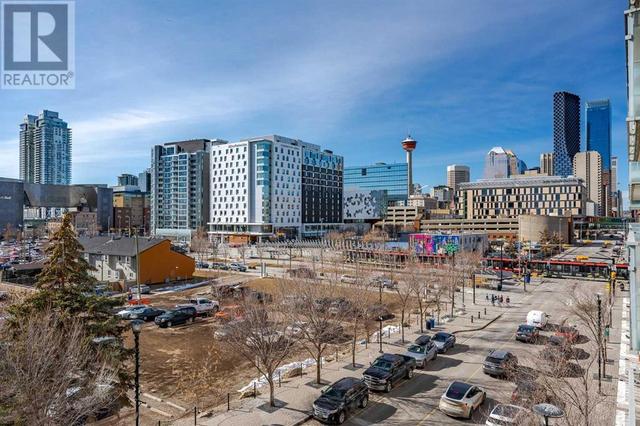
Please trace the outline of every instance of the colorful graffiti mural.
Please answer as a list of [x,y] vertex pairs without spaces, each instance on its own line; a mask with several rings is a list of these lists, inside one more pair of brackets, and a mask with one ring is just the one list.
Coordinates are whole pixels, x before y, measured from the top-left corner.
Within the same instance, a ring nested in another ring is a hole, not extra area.
[[460,245],[460,235],[440,235],[418,234],[413,234],[411,237],[412,243],[417,254],[425,254],[429,255],[436,254],[444,254],[451,255],[459,251]]

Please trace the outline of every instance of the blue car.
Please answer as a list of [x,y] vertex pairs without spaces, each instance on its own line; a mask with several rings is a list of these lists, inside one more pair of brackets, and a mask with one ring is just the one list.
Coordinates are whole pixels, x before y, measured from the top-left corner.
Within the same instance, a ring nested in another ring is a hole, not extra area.
[[436,345],[438,353],[444,353],[449,349],[454,347],[456,340],[455,335],[449,333],[443,332],[438,332],[432,337],[431,341]]

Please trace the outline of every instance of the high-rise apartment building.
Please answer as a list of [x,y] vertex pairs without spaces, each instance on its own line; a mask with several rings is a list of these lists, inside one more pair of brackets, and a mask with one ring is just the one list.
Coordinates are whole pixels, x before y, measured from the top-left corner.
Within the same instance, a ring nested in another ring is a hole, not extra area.
[[469,182],[470,180],[470,167],[463,165],[454,164],[447,166],[447,186],[455,192],[457,189],[459,184]]
[[19,170],[20,178],[28,183],[59,184],[69,185],[71,181],[71,153],[72,139],[71,130],[66,122],[59,118],[59,114],[53,111],[43,110],[38,116],[26,115],[23,122],[20,126]]
[[210,156],[210,189],[211,193],[210,232],[214,234],[240,234],[252,237],[261,237],[275,234],[290,237],[318,235],[336,226],[342,221],[343,158],[328,151],[322,151],[318,145],[276,135],[271,135],[212,146]]
[[602,171],[609,171],[611,167],[611,109],[610,102],[607,98],[606,100],[586,101],[586,151],[596,151],[600,154],[602,161]]
[[134,175],[128,174],[123,174],[117,177],[118,186],[138,186],[138,177]]
[[525,163],[521,160],[510,150],[506,150],[501,147],[494,147],[489,151],[485,157],[484,172],[484,179],[494,179],[510,177],[510,176],[523,174],[527,167]]
[[209,154],[210,147],[225,142],[216,140],[201,139],[173,142],[155,146],[152,150],[150,207],[151,231],[152,235],[181,237],[189,238],[192,231],[206,226],[209,221]]
[[515,218],[521,215],[535,215],[558,216],[583,215],[585,210],[585,189],[583,181],[577,178],[572,178],[529,176],[486,180],[461,184],[457,192],[456,201],[457,214],[467,219],[491,219],[508,217]]
[[554,176],[554,158],[553,160],[554,154],[552,153],[542,153],[540,156],[540,173],[545,174],[549,176]]
[[406,202],[408,198],[408,167],[407,163],[395,163],[391,164],[381,163],[377,163],[373,165],[354,167],[344,167],[344,188],[356,187],[367,190],[387,190],[387,199],[389,203]]
[[563,177],[571,175],[573,167],[573,158],[576,153],[580,151],[580,99],[577,95],[566,92],[555,92],[553,98],[553,122],[554,154],[553,158],[554,162],[554,174]]
[[585,185],[586,191],[586,209],[585,214],[591,216],[599,216],[605,214],[605,198],[608,194],[603,192],[602,177],[602,160],[600,154],[596,151],[577,152],[573,161],[573,175],[578,178],[582,179]]

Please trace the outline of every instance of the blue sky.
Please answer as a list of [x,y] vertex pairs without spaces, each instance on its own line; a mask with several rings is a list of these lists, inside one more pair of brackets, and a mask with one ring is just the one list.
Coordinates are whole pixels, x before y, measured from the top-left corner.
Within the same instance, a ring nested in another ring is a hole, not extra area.
[[626,93],[623,13],[626,0],[448,1],[193,1],[113,1],[84,0],[76,3],[76,90],[66,91],[0,91],[0,176],[18,177],[18,125],[25,113],[35,113],[45,108],[58,111],[73,129],[73,182],[114,183],[118,173],[137,173],[148,166],[152,145],[173,140],[204,137],[230,140],[275,133],[322,145],[344,155],[346,165],[404,161],[400,143],[409,131],[419,144],[414,154],[414,181],[432,185],[444,183],[447,163],[470,164],[474,180],[481,177],[484,154],[495,145],[511,149],[531,167],[538,165],[539,153],[552,151],[552,92],[562,89],[581,95],[582,101],[610,97],[613,109],[613,152],[622,159],[619,182],[627,182],[625,139]]

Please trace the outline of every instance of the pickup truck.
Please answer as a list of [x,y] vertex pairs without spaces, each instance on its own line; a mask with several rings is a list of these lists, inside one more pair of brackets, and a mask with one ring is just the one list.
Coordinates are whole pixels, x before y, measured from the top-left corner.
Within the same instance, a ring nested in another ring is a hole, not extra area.
[[198,297],[196,298],[189,299],[188,303],[180,304],[176,305],[177,308],[190,307],[196,308],[197,316],[209,316],[214,314],[220,310],[219,302],[205,298]]
[[370,390],[382,390],[386,392],[390,392],[393,386],[402,379],[412,379],[416,365],[416,360],[412,357],[403,355],[389,354],[385,353],[374,361],[368,369],[364,371],[363,376],[365,383]]

